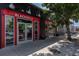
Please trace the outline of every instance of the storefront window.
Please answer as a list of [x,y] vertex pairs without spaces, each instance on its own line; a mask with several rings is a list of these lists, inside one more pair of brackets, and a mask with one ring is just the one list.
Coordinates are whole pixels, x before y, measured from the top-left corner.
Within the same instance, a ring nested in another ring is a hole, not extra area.
[[6,15],[5,18],[5,28],[6,40],[6,45],[10,45],[13,44],[13,38],[14,34],[13,36],[14,28],[14,17],[12,16]]

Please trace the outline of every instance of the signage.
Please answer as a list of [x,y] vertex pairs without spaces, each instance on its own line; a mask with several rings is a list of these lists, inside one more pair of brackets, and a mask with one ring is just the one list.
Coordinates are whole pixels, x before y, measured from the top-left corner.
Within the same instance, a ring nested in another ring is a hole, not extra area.
[[12,15],[16,17],[21,18],[28,20],[32,20],[32,17],[22,13],[19,13],[17,12],[4,9],[3,11],[5,11],[3,13],[5,14]]
[[15,15],[16,17],[25,18],[28,20],[30,19],[31,21],[31,17],[29,17],[25,15],[15,13]]

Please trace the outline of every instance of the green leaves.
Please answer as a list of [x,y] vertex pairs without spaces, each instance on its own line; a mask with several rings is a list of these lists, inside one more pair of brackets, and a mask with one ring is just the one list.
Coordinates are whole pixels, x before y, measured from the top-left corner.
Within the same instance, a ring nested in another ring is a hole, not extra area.
[[[53,21],[52,25],[56,30],[57,27],[65,24],[66,26],[67,31],[68,39],[71,40],[70,29],[69,25],[71,24],[70,19],[75,20],[77,22],[79,21],[77,21],[79,18],[79,4],[77,3],[44,3],[43,6],[47,7],[49,10],[50,11],[49,16],[52,21]],[[55,13],[53,16],[52,13]]]
[[[69,23],[69,19],[71,18],[75,20],[77,20],[79,17],[79,4],[75,3],[77,4],[73,3],[44,3],[43,6],[48,8],[50,12],[51,13],[46,13],[49,14],[50,19],[53,20],[61,20],[61,22],[64,21],[64,22],[68,24]],[[53,13],[55,13],[55,15],[50,15]],[[67,23],[67,22],[68,22],[68,23]]]

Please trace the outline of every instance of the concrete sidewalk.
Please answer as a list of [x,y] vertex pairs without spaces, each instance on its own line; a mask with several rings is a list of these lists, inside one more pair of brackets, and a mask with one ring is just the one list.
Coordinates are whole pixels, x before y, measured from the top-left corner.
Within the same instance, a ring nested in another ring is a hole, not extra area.
[[59,37],[55,37],[50,39],[43,40],[39,40],[32,42],[25,43],[18,45],[15,47],[16,46],[11,46],[1,49],[0,50],[0,56],[27,56],[41,49],[54,43],[58,41],[62,38],[60,35]]

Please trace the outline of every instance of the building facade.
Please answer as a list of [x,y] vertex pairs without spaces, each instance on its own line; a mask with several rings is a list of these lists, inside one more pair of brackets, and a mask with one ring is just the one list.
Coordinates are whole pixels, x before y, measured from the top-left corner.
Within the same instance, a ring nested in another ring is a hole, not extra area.
[[32,4],[22,3],[4,3],[0,4],[0,48],[3,48],[9,46],[14,45],[14,46],[24,42],[26,42],[38,40],[40,39],[42,32],[40,32],[46,28],[41,27],[41,23],[46,24],[44,23],[45,21],[45,17],[44,19],[43,14],[42,9],[41,9],[36,6]]

